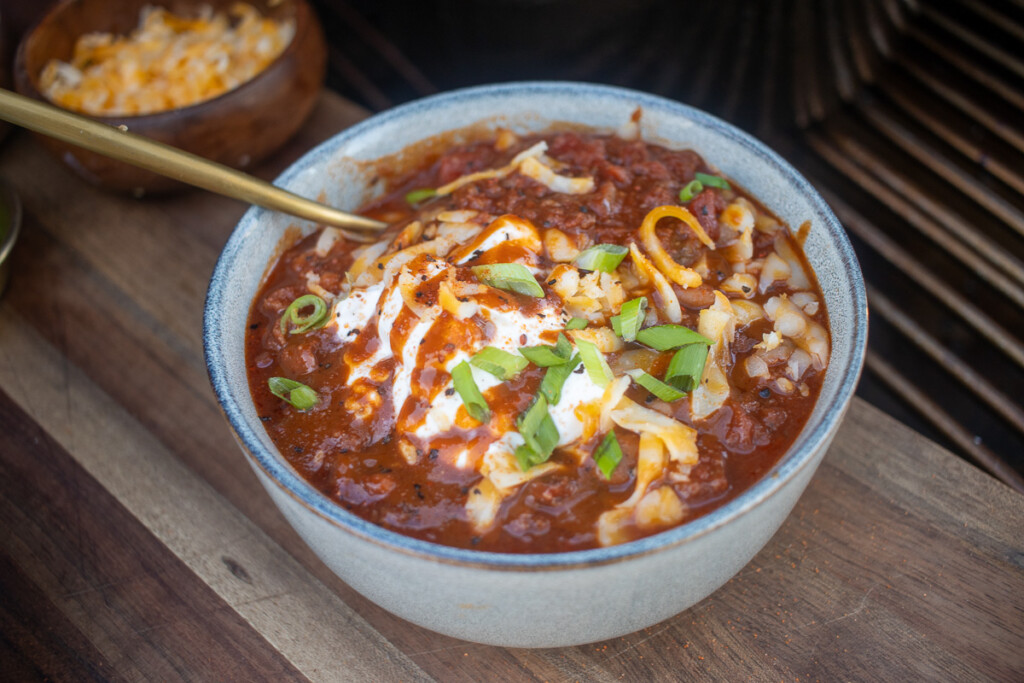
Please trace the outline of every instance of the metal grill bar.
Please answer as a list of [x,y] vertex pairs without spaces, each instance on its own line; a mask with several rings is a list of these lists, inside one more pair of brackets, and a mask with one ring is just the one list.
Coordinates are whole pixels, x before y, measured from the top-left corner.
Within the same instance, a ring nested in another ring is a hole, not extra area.
[[[1024,369],[1024,345],[971,303],[966,298],[944,282],[875,226],[861,216],[829,190],[822,189],[822,193],[847,228],[851,230],[867,243],[880,255],[898,268],[954,313],[959,316]],[[814,134],[807,136],[812,145],[823,157],[830,153],[830,149],[820,136]]]
[[898,146],[928,168],[1001,219],[1024,237],[1024,213],[1019,210],[976,179],[962,172],[941,153],[912,132],[894,121],[875,107],[869,105],[860,107],[859,111],[882,133]]
[[1018,491],[1024,494],[1024,477],[1010,467],[958,423],[956,419],[925,395],[914,383],[910,381],[892,365],[883,359],[876,353],[869,351],[866,357],[866,367],[875,376],[906,401],[912,405],[937,429],[969,455],[979,465]]
[[[1024,77],[1024,63],[1011,54],[992,44],[990,40],[975,33],[947,17],[934,7],[928,6],[922,10],[922,14],[953,35],[976,50],[1009,69],[1019,76]],[[999,25],[993,23],[993,29]]]
[[[964,221],[945,209],[939,210],[934,200],[871,153],[852,138],[845,137],[837,141],[842,151],[820,150],[831,164],[900,215],[916,228],[1024,309],[1024,289],[1005,276],[1024,284],[1024,264]],[[919,209],[926,210],[940,221],[943,227],[926,217]],[[999,265],[1001,271],[992,267],[989,262]],[[966,243],[978,253],[964,246],[960,240]]]
[[1024,435],[1024,412],[1007,396],[991,385],[982,375],[937,341],[875,287],[869,286],[868,292],[872,313],[880,315],[960,382],[966,388],[981,399],[1004,418],[1020,433]]
[[[1020,91],[997,76],[986,71],[953,50],[948,45],[934,38],[922,29],[916,27],[911,29],[908,35],[964,74],[997,94],[1008,102],[1020,108],[1024,108],[1024,92]],[[901,66],[908,68],[907,63],[901,62]],[[946,91],[952,92],[951,88]]]

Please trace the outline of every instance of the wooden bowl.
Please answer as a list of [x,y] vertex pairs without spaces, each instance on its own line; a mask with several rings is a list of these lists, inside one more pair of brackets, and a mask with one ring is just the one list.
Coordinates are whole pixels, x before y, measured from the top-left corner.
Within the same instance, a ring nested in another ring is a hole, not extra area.
[[[277,20],[292,19],[295,23],[295,35],[282,54],[254,78],[231,91],[198,104],[157,113],[134,116],[93,116],[95,120],[115,126],[125,125],[131,131],[236,168],[246,169],[277,149],[295,133],[311,111],[321,89],[325,75],[326,51],[322,30],[307,0],[246,0],[263,14]],[[98,31],[126,34],[136,27],[143,5],[160,5],[177,14],[192,15],[199,5],[208,5],[219,11],[227,11],[237,0],[65,0],[50,10],[20,43],[15,62],[16,87],[20,93],[48,103],[40,91],[38,79],[45,65],[52,59],[70,60],[76,40],[85,33]],[[178,182],[39,135],[46,148],[89,182],[107,189],[139,195],[183,188]]]

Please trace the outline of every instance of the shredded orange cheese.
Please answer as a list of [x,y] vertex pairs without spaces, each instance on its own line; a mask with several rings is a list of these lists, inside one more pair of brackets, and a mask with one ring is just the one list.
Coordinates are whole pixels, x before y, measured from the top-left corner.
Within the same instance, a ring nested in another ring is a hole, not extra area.
[[294,35],[294,21],[279,22],[262,17],[255,7],[237,2],[226,16],[204,5],[196,18],[181,17],[159,7],[147,6],[142,10],[138,27],[128,37],[105,33],[92,33],[81,36],[76,43],[70,63],[51,59],[40,75],[41,91],[54,103],[64,108],[92,115],[139,115],[188,106],[213,98],[245,83],[265,68],[284,51]]

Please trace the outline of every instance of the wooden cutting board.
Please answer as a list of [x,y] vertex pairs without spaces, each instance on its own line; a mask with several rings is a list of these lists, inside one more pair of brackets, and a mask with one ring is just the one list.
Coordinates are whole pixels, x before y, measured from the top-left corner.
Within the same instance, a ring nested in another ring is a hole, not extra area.
[[[218,253],[245,207],[229,200],[197,192],[146,201],[111,196],[90,188],[50,157],[26,134],[17,134],[0,147],[0,175],[17,187],[27,209],[23,235],[15,253],[11,285],[0,309],[0,679],[285,680],[639,680],[707,677],[722,680],[888,679],[935,678],[1019,680],[1024,674],[1024,498],[857,399],[820,470],[785,525],[762,552],[721,590],[678,617],[632,635],[586,646],[546,650],[512,650],[462,642],[413,626],[366,601],[326,569],[284,521],[258,484],[222,419],[207,379],[201,348],[201,304]],[[259,173],[271,178],[302,151],[364,116],[363,110],[327,93],[301,135]]]

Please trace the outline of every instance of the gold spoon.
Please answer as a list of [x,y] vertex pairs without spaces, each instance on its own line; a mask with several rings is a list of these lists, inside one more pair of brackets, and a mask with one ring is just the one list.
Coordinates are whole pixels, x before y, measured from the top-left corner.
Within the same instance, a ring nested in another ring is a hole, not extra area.
[[223,195],[326,225],[343,228],[350,239],[366,242],[375,241],[375,234],[388,227],[386,223],[348,213],[302,197],[245,173],[130,132],[125,128],[113,127],[0,88],[0,119],[129,164]]

